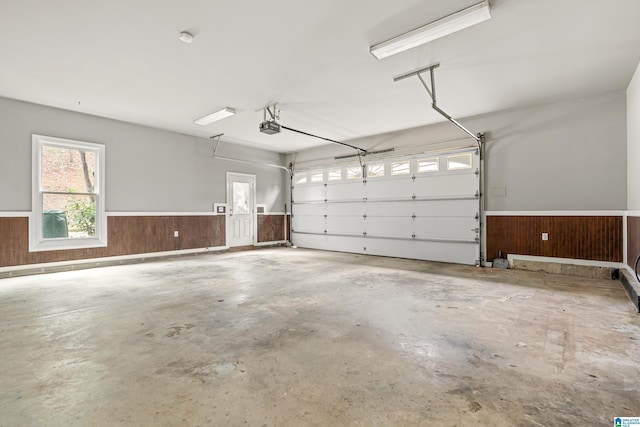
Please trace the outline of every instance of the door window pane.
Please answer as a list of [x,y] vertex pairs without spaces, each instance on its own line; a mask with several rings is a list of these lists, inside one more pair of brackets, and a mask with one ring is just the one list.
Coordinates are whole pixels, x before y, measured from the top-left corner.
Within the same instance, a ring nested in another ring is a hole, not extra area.
[[250,196],[250,184],[245,182],[241,182],[233,181],[233,214],[249,214],[250,212],[249,206]]

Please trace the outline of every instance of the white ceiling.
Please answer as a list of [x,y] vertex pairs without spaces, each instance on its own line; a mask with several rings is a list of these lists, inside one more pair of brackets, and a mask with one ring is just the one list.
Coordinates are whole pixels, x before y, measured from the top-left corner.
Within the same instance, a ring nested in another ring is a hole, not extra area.
[[[273,0],[265,2],[228,0],[112,0],[99,2],[83,0],[0,0],[0,96],[18,99],[203,137],[224,133],[223,141],[248,144],[284,154],[327,142],[285,131],[273,136],[258,133],[264,105],[279,102],[281,124],[341,141],[443,121],[429,106],[429,98],[416,78],[393,83],[394,76],[435,63],[441,64],[436,73],[439,106],[457,118],[625,89],[640,58],[640,0],[491,0],[492,19],[429,44],[380,61],[371,56],[368,47],[473,4],[480,0]],[[226,106],[237,109],[238,115],[204,127],[194,125],[192,120]],[[195,35],[193,44],[183,44],[176,36],[185,29]]]

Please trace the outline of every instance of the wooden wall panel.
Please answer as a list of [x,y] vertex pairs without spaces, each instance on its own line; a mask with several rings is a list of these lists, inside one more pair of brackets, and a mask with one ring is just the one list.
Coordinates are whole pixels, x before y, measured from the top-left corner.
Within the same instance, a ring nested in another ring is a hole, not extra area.
[[627,261],[630,267],[633,268],[635,263],[636,258],[640,255],[640,217],[627,217]]
[[[514,254],[566,258],[617,262],[621,262],[623,255],[622,216],[487,216],[487,253],[486,258],[489,262],[498,256],[498,251],[502,250],[504,256]],[[549,240],[545,241],[541,239],[543,231],[549,234]]]
[[269,215],[257,214],[257,220],[258,242],[260,243],[286,240],[285,231],[285,215]]
[[[34,252],[28,252],[28,218],[0,217],[0,267],[61,261],[159,252],[225,246],[225,216],[108,216],[108,247],[96,248]],[[174,230],[179,231],[179,237],[174,237]]]

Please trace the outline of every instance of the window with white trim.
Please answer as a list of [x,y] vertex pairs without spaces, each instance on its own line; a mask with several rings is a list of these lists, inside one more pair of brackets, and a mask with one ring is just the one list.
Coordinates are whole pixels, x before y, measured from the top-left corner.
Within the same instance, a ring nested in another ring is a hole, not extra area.
[[362,178],[362,167],[360,166],[351,166],[353,167],[349,167],[346,169],[347,179],[357,179]]
[[309,173],[309,181],[313,183],[324,182],[324,173],[321,169],[320,171],[313,171]]
[[435,172],[439,171],[439,160],[438,156],[433,158],[423,159],[417,161],[417,172],[420,173]]
[[395,162],[391,163],[391,175],[405,175],[410,174],[410,162],[408,161],[404,161],[400,162]]
[[367,165],[367,177],[369,178],[384,177],[385,175],[385,167],[384,163],[372,163]]
[[462,154],[449,155],[447,158],[447,170],[453,170],[472,169],[472,153],[464,153]]
[[33,174],[32,207],[29,229],[29,251],[35,251],[103,247],[107,245],[107,225],[105,209],[105,181],[104,177],[105,165],[105,145],[38,135],[32,135]]
[[327,177],[328,181],[333,181],[342,180],[342,168],[335,168],[331,169],[327,169]]

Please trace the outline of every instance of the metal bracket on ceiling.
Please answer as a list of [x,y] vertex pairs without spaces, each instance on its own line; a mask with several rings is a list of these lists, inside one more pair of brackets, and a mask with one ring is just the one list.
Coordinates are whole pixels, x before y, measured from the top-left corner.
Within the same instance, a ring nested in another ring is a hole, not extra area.
[[[266,121],[276,121],[280,119],[279,112],[281,111],[277,110],[277,103],[272,104],[274,105],[268,105],[264,107],[263,112],[263,120]],[[269,119],[267,118],[267,112],[269,116]]]
[[[434,70],[440,66],[440,64],[436,64],[425,67],[404,74],[394,78],[394,83],[410,77],[417,76],[420,81],[432,100],[432,108],[475,140],[478,145],[478,148],[480,148],[482,140],[479,136],[473,133],[437,106],[435,78],[435,74]],[[422,74],[428,72],[430,75],[430,80],[431,88],[425,81]]]
[[221,141],[220,139],[224,134],[225,133],[221,133],[210,137],[210,139],[214,142],[213,149],[213,157],[215,157],[219,146]]

